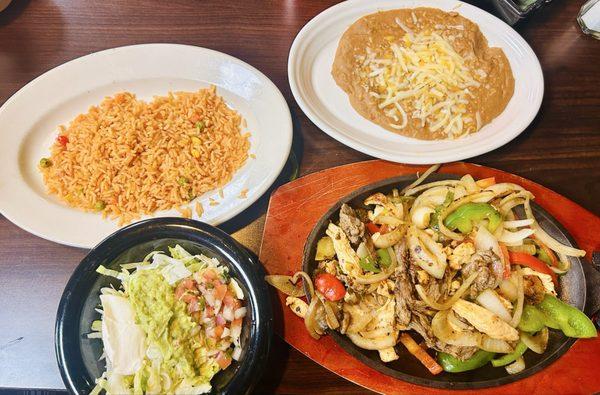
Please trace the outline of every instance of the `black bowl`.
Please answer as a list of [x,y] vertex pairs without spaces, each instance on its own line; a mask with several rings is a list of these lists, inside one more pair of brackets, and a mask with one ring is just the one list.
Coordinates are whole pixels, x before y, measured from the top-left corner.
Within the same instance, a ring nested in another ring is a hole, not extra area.
[[193,254],[200,253],[217,258],[230,269],[231,275],[238,281],[246,297],[247,317],[244,321],[241,338],[243,351],[240,360],[215,376],[212,381],[213,393],[229,393],[242,394],[251,392],[253,386],[260,377],[265,367],[272,336],[273,314],[262,267],[252,255],[227,234],[212,226],[200,222],[178,218],[161,218],[141,221],[113,233],[92,250],[76,268],[65,288],[58,309],[55,328],[55,346],[59,368],[66,387],[72,393],[88,394],[95,385],[94,380],[104,372],[104,361],[98,361],[102,353],[102,342],[98,339],[87,339],[92,321],[100,317],[94,309],[99,306],[99,289],[110,284],[117,285],[118,281],[106,276],[99,275],[96,271],[99,265],[119,269],[120,264],[139,261],[152,250],[168,251],[166,247],[179,244]]
[[[469,389],[489,387],[510,383],[538,372],[564,354],[574,343],[576,339],[566,337],[560,332],[551,329],[549,343],[545,353],[540,356],[530,351],[525,354],[526,369],[517,374],[509,375],[504,368],[494,368],[490,364],[478,369],[461,373],[442,373],[434,376],[401,345],[396,347],[399,359],[388,364],[381,362],[377,352],[358,348],[345,336],[336,331],[328,332],[344,350],[370,367],[389,376],[416,384],[445,389]],[[339,208],[344,202],[354,207],[368,208],[362,204],[366,197],[377,191],[388,194],[394,188],[402,189],[415,179],[414,176],[402,176],[383,180],[359,189],[341,199],[325,213],[313,229],[306,242],[303,255],[303,270],[312,275],[317,266],[314,258],[318,240],[325,235],[325,230],[330,222],[339,222]],[[586,293],[585,278],[580,259],[570,256],[571,270],[560,278],[560,299],[583,311],[585,305]],[[576,247],[574,240],[562,226],[540,206],[532,203],[532,210],[541,227],[552,236],[564,244]],[[437,181],[447,179],[457,179],[457,175],[436,173],[429,176],[428,181]]]

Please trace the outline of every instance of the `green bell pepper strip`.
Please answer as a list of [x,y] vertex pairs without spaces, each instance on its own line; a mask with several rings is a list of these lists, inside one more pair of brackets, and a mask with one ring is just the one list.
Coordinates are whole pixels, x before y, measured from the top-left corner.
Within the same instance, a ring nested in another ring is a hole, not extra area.
[[549,255],[543,249],[539,248],[537,248],[537,258],[545,263],[550,266],[554,265]]
[[449,229],[453,231],[457,229],[463,234],[467,234],[471,232],[473,227],[473,222],[478,222],[484,219],[488,219],[488,223],[487,227],[490,232],[494,232],[502,222],[502,216],[494,207],[486,203],[477,203],[471,202],[460,206],[446,217],[443,224]]
[[514,352],[505,355],[497,359],[493,359],[491,362],[494,367],[498,367],[505,366],[513,362],[517,359],[523,355],[528,348],[521,340],[515,348]]
[[360,258],[359,263],[360,266],[363,270],[368,271],[375,273],[377,273],[381,272],[380,268],[377,265],[376,261],[371,257],[362,257],[364,258]]
[[376,252],[378,259],[379,265],[386,268],[390,266],[392,262],[390,255],[387,249],[381,248],[383,249],[377,249]]
[[531,305],[524,305],[523,312],[518,327],[521,331],[531,333],[535,333],[543,329],[547,324],[548,318],[545,314],[535,307]]
[[494,358],[495,354],[493,353],[482,350],[478,350],[473,356],[468,359],[463,361],[449,354],[441,352],[437,353],[437,358],[444,371],[454,373],[462,372],[476,369],[485,365]]
[[444,202],[434,208],[434,212],[431,214],[430,221],[430,227],[436,231],[439,231],[438,219],[443,209],[449,206],[452,202],[454,198],[454,194],[452,191],[448,191],[445,198]]
[[566,336],[576,338],[589,338],[597,336],[597,331],[592,321],[582,312],[576,308],[565,303],[559,299],[547,293],[542,302],[537,305],[537,308],[549,318],[557,323],[558,327]]

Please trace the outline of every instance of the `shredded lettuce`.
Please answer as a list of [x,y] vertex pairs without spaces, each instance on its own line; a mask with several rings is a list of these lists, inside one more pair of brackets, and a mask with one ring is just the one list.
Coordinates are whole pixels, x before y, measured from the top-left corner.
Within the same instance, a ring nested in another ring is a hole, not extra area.
[[[203,394],[211,391],[210,379],[221,369],[215,359],[217,344],[212,340],[197,336],[198,326],[187,312],[187,304],[175,298],[175,287],[179,281],[208,268],[213,268],[222,279],[229,280],[228,270],[215,258],[210,258],[203,255],[193,255],[180,246],[169,247],[169,256],[161,251],[153,251],[140,262],[127,263],[120,266],[122,270],[118,271],[101,266],[97,269],[98,273],[119,279],[122,283],[122,290],[106,287],[101,289],[101,294],[114,294],[125,297],[131,305],[134,313],[135,322],[146,335],[146,347],[142,366],[131,376],[122,376],[112,371],[111,362],[106,358],[107,370],[97,381],[91,395],[97,395],[103,390],[110,394],[172,393],[179,394]],[[92,323],[90,337],[102,337],[102,321],[97,320]],[[243,293],[237,282],[232,279],[228,282],[231,290],[239,299],[243,299]],[[102,315],[101,309],[95,309]]]

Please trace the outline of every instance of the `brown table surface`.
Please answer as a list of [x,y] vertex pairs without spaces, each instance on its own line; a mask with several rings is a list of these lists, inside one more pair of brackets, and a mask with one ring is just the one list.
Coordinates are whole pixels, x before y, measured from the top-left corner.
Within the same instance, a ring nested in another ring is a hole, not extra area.
[[[33,78],[66,61],[103,49],[131,44],[161,42],[188,44],[211,48],[237,57],[255,66],[273,80],[287,99],[295,121],[295,152],[301,160],[300,175],[343,164],[370,158],[342,145],[319,130],[300,110],[291,94],[287,78],[287,55],[293,39],[304,23],[335,2],[300,0],[263,1],[193,1],[189,0],[155,1],[14,0],[12,5],[0,15],[0,104]],[[600,207],[600,42],[582,34],[575,20],[582,1],[554,1],[517,29],[531,45],[539,58],[544,72],[546,89],[541,111],[530,127],[515,140],[500,149],[470,160],[526,177],[557,191],[598,215]],[[0,216],[0,387],[64,389],[56,364],[53,341],[54,319],[58,302],[66,281],[86,250],[62,246],[30,235]],[[256,390],[262,393],[365,393],[363,389],[327,371],[288,346],[276,336],[268,370]],[[259,249],[267,197],[263,197],[257,204],[223,227],[254,252]],[[0,125],[0,133],[11,133],[10,125]],[[486,2],[477,2],[484,7],[490,7]]]

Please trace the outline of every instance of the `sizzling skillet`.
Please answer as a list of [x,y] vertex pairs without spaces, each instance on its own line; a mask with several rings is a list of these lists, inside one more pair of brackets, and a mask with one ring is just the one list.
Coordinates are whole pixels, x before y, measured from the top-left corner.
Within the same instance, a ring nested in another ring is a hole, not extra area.
[[[336,331],[328,332],[342,348],[365,364],[378,371],[389,376],[416,384],[448,389],[471,389],[495,386],[509,383],[534,374],[550,364],[566,352],[576,340],[565,336],[560,332],[551,330],[548,347],[544,353],[540,355],[530,352],[524,355],[527,368],[518,374],[510,375],[503,369],[495,368],[490,365],[471,371],[460,373],[443,373],[436,376],[429,373],[425,367],[401,346],[396,347],[399,359],[390,363],[382,363],[377,352],[358,348],[345,336]],[[377,191],[388,193],[394,188],[401,189],[414,180],[414,176],[403,176],[383,180],[356,190],[339,201],[324,214],[310,234],[305,245],[303,257],[303,270],[312,275],[316,267],[315,256],[317,241],[324,236],[328,223],[339,221],[339,210],[342,204],[346,203],[354,207],[364,207],[363,202],[366,197]],[[581,259],[569,256],[571,267],[569,272],[561,277],[559,297],[567,303],[583,310],[586,303],[586,280]],[[576,247],[575,242],[565,229],[541,207],[532,203],[534,214],[541,227],[551,236],[563,244]],[[459,177],[449,174],[433,174],[428,177],[427,182],[447,179],[458,179]]]

